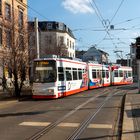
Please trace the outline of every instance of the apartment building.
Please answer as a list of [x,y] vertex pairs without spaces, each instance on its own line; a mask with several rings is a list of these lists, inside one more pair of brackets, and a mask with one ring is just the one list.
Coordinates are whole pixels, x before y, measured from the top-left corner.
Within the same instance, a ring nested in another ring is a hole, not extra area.
[[[3,75],[3,73],[7,73],[7,67],[5,63],[7,54],[9,55],[9,53],[11,50],[11,48],[15,48],[16,52],[17,51],[16,47],[21,47],[21,51],[24,48],[28,49],[27,48],[27,43],[24,42],[27,42],[28,37],[26,33],[27,33],[27,0],[0,0],[0,79]],[[26,47],[25,45],[26,43]]]
[[[64,23],[53,21],[40,21],[38,22],[39,36],[39,49],[40,57],[46,57],[48,55],[53,54],[63,56],[71,57],[75,58],[75,38],[72,32]],[[33,41],[35,37],[35,32],[33,29],[32,37],[29,39],[31,40],[29,45],[32,52],[31,54],[35,54],[36,53],[35,42],[36,41]],[[34,22],[29,22],[30,27],[32,26],[34,30]]]

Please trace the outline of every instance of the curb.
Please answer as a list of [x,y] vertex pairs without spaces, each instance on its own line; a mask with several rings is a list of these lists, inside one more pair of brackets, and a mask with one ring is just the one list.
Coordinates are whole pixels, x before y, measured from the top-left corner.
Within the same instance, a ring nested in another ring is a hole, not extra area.
[[132,106],[130,101],[128,95],[126,95],[126,99],[124,108],[123,123],[122,135],[122,139],[120,140],[129,140],[127,139],[133,140],[137,140],[135,139],[134,128],[134,122],[132,112]]
[[16,100],[12,100],[14,101],[1,101],[0,104],[0,109],[5,108],[8,106],[11,106],[9,105],[19,102]]

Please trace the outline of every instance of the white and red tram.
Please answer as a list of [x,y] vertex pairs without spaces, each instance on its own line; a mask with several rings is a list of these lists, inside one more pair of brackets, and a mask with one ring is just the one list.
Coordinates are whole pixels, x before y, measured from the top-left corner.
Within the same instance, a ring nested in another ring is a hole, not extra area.
[[80,92],[86,90],[106,86],[124,84],[130,84],[133,82],[132,73],[132,68],[128,67],[116,66],[111,66],[92,63],[90,62],[88,63],[77,60],[74,60],[62,58],[56,58],[42,58],[34,60],[34,79],[32,91],[33,95],[33,98],[39,99],[50,98],[57,98],[66,96]]
[[35,74],[33,86],[33,98],[58,98],[64,96],[66,96],[80,92],[88,89],[88,78],[87,63],[74,60],[73,60],[61,58],[47,58],[45,59],[37,59],[33,62],[35,62]]
[[106,65],[92,63],[88,63],[88,67],[89,79],[89,89],[97,88],[107,86],[111,85],[110,84],[110,66]]
[[111,79],[112,85],[119,85],[128,84],[132,84],[133,83],[132,72],[132,68],[131,67],[115,65],[116,66],[112,66],[111,75],[112,75]]

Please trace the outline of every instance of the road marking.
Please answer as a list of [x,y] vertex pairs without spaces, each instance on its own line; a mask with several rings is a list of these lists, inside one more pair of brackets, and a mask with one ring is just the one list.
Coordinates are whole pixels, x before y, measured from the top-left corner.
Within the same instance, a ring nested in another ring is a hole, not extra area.
[[46,126],[50,125],[50,122],[23,122],[18,125],[29,126]]
[[61,123],[57,126],[62,127],[79,127],[80,123]]
[[[18,125],[27,126],[47,126],[51,124],[50,122],[23,122]],[[86,128],[93,128],[108,129],[112,129],[112,125],[110,124],[88,124],[90,125]],[[60,127],[79,127],[80,125],[80,123],[61,123],[56,126]]]
[[113,128],[111,124],[88,124],[90,125],[86,128],[94,128],[107,129],[112,129]]

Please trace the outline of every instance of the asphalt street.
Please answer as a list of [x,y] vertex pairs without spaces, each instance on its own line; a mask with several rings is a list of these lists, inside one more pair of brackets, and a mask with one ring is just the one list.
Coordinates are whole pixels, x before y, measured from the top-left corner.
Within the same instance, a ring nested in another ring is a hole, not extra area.
[[[19,101],[14,99],[10,100],[6,100],[0,101],[0,136],[2,140],[26,140],[30,139],[50,140],[48,139],[55,140],[71,139],[74,137],[77,139],[104,139],[102,140],[109,139],[119,139],[122,135],[124,139],[128,139],[127,134],[130,134],[126,129],[125,131],[126,126],[123,125],[125,121],[122,121],[122,114],[123,98],[126,94],[126,102],[131,102],[132,100],[134,105],[135,94],[137,97],[137,102],[139,96],[136,92],[136,85],[129,85],[127,86],[116,86],[97,89],[85,91],[74,95],[63,98],[52,100],[36,100],[28,99]],[[127,114],[123,115],[126,119],[131,117]],[[125,108],[124,112],[126,113],[131,108],[127,108],[123,107]],[[135,139],[134,129],[131,133],[131,135],[133,131],[133,136]],[[130,99],[130,95],[132,96]],[[123,104],[125,105],[129,103]],[[134,115],[134,109],[133,112]],[[137,135],[138,138],[138,132]]]

